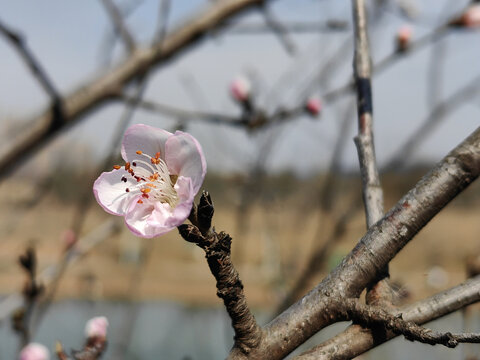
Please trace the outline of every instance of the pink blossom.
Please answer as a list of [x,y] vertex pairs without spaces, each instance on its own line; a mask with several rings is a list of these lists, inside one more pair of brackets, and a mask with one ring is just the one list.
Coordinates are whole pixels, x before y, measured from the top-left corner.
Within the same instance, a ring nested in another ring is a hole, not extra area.
[[397,46],[399,50],[406,50],[408,47],[410,43],[413,33],[413,32],[412,28],[408,25],[403,25],[397,32]]
[[244,102],[248,100],[250,96],[251,88],[250,82],[246,78],[242,77],[238,77],[231,83],[230,87],[230,91],[232,96],[236,101],[240,102]]
[[92,338],[96,337],[100,338],[105,339],[107,335],[107,329],[109,325],[108,319],[103,316],[99,316],[101,317],[95,317],[87,321],[85,328],[85,336],[88,338]]
[[44,345],[36,343],[30,343],[21,350],[19,358],[21,360],[47,360],[51,357],[49,351]]
[[476,4],[469,6],[462,16],[462,21],[464,26],[472,28],[480,27],[480,4]]
[[320,99],[312,97],[308,99],[306,104],[305,107],[306,111],[313,116],[317,116],[320,112],[322,107],[322,103],[321,103]]
[[124,217],[127,227],[137,236],[148,238],[152,238],[166,233],[183,223],[190,213],[194,198],[201,186],[206,172],[206,163],[201,146],[195,138],[189,134],[179,131],[174,134],[164,130],[141,124],[131,126],[126,132],[122,144],[121,154],[126,163],[123,167],[115,166],[113,171],[102,173],[94,184],[93,189],[96,200],[104,209],[111,214]]

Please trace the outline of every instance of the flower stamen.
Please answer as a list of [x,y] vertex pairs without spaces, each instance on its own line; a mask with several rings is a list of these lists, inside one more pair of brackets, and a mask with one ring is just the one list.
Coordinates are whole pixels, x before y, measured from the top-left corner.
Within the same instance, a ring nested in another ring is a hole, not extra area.
[[[135,196],[140,195],[144,199],[150,199],[150,201],[158,201],[169,204],[174,209],[179,202],[179,198],[174,186],[179,176],[170,173],[164,160],[160,157],[161,153],[157,151],[154,157],[137,150],[136,154],[146,157],[150,162],[139,159],[135,159],[135,161],[125,163],[124,168],[136,181],[136,184],[125,189],[126,196]],[[127,177],[123,176],[120,181],[127,182]],[[120,170],[121,166],[115,165],[113,169]],[[136,203],[143,204],[143,200],[139,199]],[[131,167],[134,166],[135,170]]]

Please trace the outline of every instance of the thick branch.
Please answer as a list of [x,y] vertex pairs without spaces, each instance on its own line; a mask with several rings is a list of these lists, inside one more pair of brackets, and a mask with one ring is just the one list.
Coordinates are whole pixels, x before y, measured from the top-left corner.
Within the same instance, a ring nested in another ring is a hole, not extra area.
[[330,298],[357,297],[371,282],[375,280],[385,267],[404,246],[451,200],[480,175],[480,128],[479,128],[451,152],[386,214],[379,222],[372,226],[352,251],[333,272],[314,289],[264,328],[265,335],[255,353],[260,358],[267,356],[271,359],[281,359],[314,334],[326,326],[336,321],[335,315],[329,312]]
[[[398,313],[401,313],[404,320],[422,324],[434,320],[451,313],[476,302],[480,301],[480,275],[453,288],[411,305],[398,309]],[[295,360],[325,360],[333,358],[338,359],[351,359],[397,336],[392,332],[388,332],[381,334],[376,333],[371,330],[365,329],[358,325],[352,325],[340,334],[295,358]]]
[[71,94],[64,97],[63,117],[61,122],[55,121],[55,113],[49,109],[39,116],[32,119],[30,128],[17,137],[13,144],[8,144],[5,150],[0,153],[0,178],[5,177],[8,172],[25,160],[62,129],[78,121],[90,111],[94,110],[120,92],[124,86],[156,66],[170,60],[188,47],[196,43],[213,29],[222,25],[224,21],[255,5],[261,4],[265,0],[229,0],[217,2],[201,14],[197,14],[183,25],[170,33],[162,42],[144,50],[137,50],[133,53],[121,64],[100,78],[90,82]]

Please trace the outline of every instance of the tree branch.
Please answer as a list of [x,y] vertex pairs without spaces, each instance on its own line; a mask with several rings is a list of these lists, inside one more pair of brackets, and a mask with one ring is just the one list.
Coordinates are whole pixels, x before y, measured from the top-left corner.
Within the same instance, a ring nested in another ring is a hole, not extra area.
[[397,335],[403,335],[407,340],[419,342],[432,345],[440,344],[450,348],[455,348],[459,343],[466,342],[475,343],[480,342],[480,334],[466,333],[454,334],[449,332],[443,333],[434,331],[416,324],[415,322],[404,320],[402,313],[392,314],[380,307],[361,304],[357,299],[349,299],[341,305],[345,306],[344,314],[345,318],[369,328],[374,329],[380,327],[386,330],[391,331]]
[[[337,320],[331,306],[331,299],[358,297],[365,288],[377,279],[385,267],[406,244],[450,201],[480,175],[480,127],[451,152],[389,211],[382,219],[372,226],[352,251],[333,272],[315,288],[270,323],[264,329],[265,335],[255,351],[253,358],[281,359],[321,329]],[[239,358],[231,355],[231,359]]]
[[133,37],[127,27],[125,23],[119,10],[112,0],[101,0],[111,20],[116,32],[119,34],[123,41],[125,46],[129,53],[134,53],[136,46],[135,41]]
[[133,53],[122,63],[98,79],[86,84],[76,91],[64,97],[64,108],[62,121],[57,121],[54,112],[49,109],[42,114],[30,120],[31,126],[15,139],[14,143],[7,145],[5,150],[0,153],[0,179],[4,178],[12,170],[36,151],[62,129],[77,122],[83,117],[120,93],[125,85],[129,83],[154,67],[164,63],[199,41],[213,29],[223,25],[224,21],[251,7],[256,6],[266,0],[228,0],[215,3],[201,14],[197,14],[184,25],[179,27],[166,36],[164,41],[147,49],[137,50]]
[[221,298],[231,319],[233,328],[235,332],[235,349],[244,355],[248,355],[251,351],[257,347],[262,337],[262,331],[248,307],[243,290],[243,286],[238,273],[234,267],[230,257],[231,249],[231,237],[227,234],[223,232],[218,233],[210,227],[214,210],[209,193],[204,192],[201,197],[198,209],[193,210],[190,219],[192,225],[183,225],[179,226],[179,230],[180,234],[186,241],[194,243],[205,251],[207,261],[211,272],[214,276],[217,282],[217,296]]
[[10,42],[20,55],[27,66],[48,95],[49,95],[53,104],[60,102],[61,97],[56,90],[52,82],[37,59],[28,47],[23,37],[19,34],[8,28],[5,24],[0,21],[0,31]]
[[[355,35],[354,68],[354,77],[357,93],[358,133],[354,140],[357,150],[359,160],[362,183],[362,192],[367,224],[367,229],[381,219],[384,213],[383,194],[380,181],[375,154],[373,128],[373,107],[371,79],[372,75],[370,49],[367,28],[367,18],[365,0],[352,0]],[[389,271],[387,266],[384,271],[367,293],[367,303],[385,303],[391,306],[392,300],[392,292],[387,281]]]
[[[434,320],[451,313],[476,302],[480,301],[480,275],[455,287],[416,303],[398,309],[396,313],[401,314],[404,320],[421,324]],[[382,338],[378,332],[363,328],[358,325],[352,325],[343,332],[323,343],[294,358],[296,360],[325,360],[333,358],[338,359],[351,359],[397,336],[398,335],[391,332],[384,333]]]

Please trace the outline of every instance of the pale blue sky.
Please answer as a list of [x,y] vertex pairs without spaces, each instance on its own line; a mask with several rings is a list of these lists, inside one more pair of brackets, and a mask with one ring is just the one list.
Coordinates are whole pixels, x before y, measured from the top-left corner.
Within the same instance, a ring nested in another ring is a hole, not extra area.
[[[145,98],[188,109],[206,110],[234,114],[239,112],[227,91],[230,80],[244,71],[259,73],[262,83],[260,90],[263,96],[273,87],[281,74],[294,67],[298,71],[291,81],[279,91],[285,96],[276,104],[294,105],[298,91],[315,70],[350,33],[297,35],[293,38],[299,50],[298,59],[289,57],[273,35],[229,35],[224,32],[184,53],[175,61],[157,70],[149,83]],[[106,33],[111,27],[99,0],[74,1],[58,0],[0,0],[2,11],[1,20],[22,32],[59,89],[70,91],[100,71],[101,55]],[[420,124],[428,113],[425,90],[432,49],[427,47],[376,77],[373,86],[377,156],[383,163]],[[304,174],[323,168],[331,152],[339,121],[339,112],[327,106],[320,121],[313,121],[307,117],[280,127],[273,135],[278,138],[266,165],[273,170],[289,169]],[[2,63],[0,70],[0,132],[13,118],[24,119],[42,109],[48,99],[4,39],[0,37],[0,52]],[[252,137],[243,130],[195,124],[187,128],[204,146],[210,170],[245,171],[255,160],[266,136],[262,133]],[[455,31],[445,38],[446,52],[442,93],[446,96],[480,73],[480,32]],[[419,149],[414,160],[431,161],[438,160],[480,124],[480,103],[478,95],[474,101],[461,106],[447,118]],[[273,3],[273,11],[280,19],[317,21],[332,18],[351,21],[350,1],[278,0]],[[68,138],[94,144],[93,153],[99,157],[107,151],[108,137],[122,113],[122,105],[109,105],[70,130]],[[146,0],[129,19],[128,24],[140,42],[147,43],[155,29],[158,1]],[[405,21],[389,13],[379,25],[381,32],[372,32],[372,46],[377,60],[392,51],[394,33]],[[431,30],[444,0],[420,0],[420,25],[414,26],[415,37]],[[174,0],[169,23],[173,26],[207,2]],[[133,120],[169,128],[175,123],[170,119],[138,110]],[[194,77],[206,101],[202,109],[193,101],[183,83],[190,76]],[[331,88],[351,77],[351,54],[342,60],[342,70],[332,79]],[[357,156],[351,139],[342,162],[346,168],[357,169]],[[237,19],[242,22],[261,22],[263,18],[255,12]],[[122,48],[116,45],[114,62],[122,58]],[[461,8],[466,1],[457,1],[451,11]],[[354,124],[349,138],[353,138],[356,128]]]

